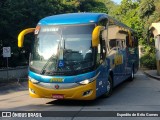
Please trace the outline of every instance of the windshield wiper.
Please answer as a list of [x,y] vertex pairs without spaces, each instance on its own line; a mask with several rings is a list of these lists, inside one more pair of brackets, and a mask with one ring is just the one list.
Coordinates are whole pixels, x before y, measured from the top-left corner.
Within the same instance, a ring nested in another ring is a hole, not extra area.
[[[53,54],[48,60],[44,66],[43,67],[40,73],[41,74],[45,74],[46,70],[45,70],[51,60],[54,56],[56,54]],[[61,39],[58,44],[58,53],[59,53],[61,45],[61,43],[62,39]],[[59,64],[58,63],[57,60],[58,62],[58,56],[60,55],[57,55],[57,59],[56,57],[55,62],[56,60],[55,65]]]
[[57,63],[57,59],[53,57],[55,57],[54,53],[48,60],[46,63],[43,67],[40,73],[41,74],[43,74],[47,71],[45,70],[51,60],[54,58]]

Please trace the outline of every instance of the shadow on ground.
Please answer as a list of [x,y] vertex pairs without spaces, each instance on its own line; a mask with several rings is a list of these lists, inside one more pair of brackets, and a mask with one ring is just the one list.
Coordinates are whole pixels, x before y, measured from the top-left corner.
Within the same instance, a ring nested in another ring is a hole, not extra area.
[[28,90],[28,82],[20,82],[16,81],[18,82],[4,83],[0,83],[0,92],[1,90],[0,95],[2,95],[14,92],[20,91],[24,91]]

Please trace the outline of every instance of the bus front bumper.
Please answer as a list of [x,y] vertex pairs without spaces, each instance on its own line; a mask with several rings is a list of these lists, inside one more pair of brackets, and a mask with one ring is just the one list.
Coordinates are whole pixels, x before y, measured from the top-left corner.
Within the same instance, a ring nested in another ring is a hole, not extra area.
[[[31,97],[38,98],[47,98],[60,99],[64,99],[81,100],[92,100],[96,98],[96,80],[86,85],[80,85],[76,87],[72,88],[64,89],[50,89],[42,87],[37,84],[33,84],[30,80],[29,83],[29,92]],[[57,96],[56,98],[54,97]]]

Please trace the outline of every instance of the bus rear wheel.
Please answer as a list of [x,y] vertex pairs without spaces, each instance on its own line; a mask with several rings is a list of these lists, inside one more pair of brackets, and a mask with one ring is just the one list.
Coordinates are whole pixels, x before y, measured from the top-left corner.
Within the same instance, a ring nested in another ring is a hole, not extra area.
[[134,79],[134,65],[132,68],[131,74],[129,78],[129,81],[133,81]]
[[110,76],[108,77],[107,86],[107,92],[105,94],[104,93],[102,97],[106,98],[110,96],[111,96],[113,88],[113,84],[112,77]]

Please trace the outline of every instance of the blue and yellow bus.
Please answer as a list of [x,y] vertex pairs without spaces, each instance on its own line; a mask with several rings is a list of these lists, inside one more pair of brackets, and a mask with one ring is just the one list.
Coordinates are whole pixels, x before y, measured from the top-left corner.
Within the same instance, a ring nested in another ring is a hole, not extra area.
[[40,20],[35,28],[29,28],[24,30],[19,34],[18,39],[18,47],[23,47],[24,36],[29,33],[34,33],[35,38],[33,42],[32,52],[30,56],[29,69],[29,90],[30,96],[37,98],[69,99],[80,100],[92,100],[98,97],[102,96],[107,97],[111,95],[113,88],[125,80],[134,80],[134,74],[138,69],[138,41],[136,37],[136,33],[130,28],[124,24],[114,19],[108,15],[103,13],[71,13],[67,14],[63,14],[51,16],[44,18]]

